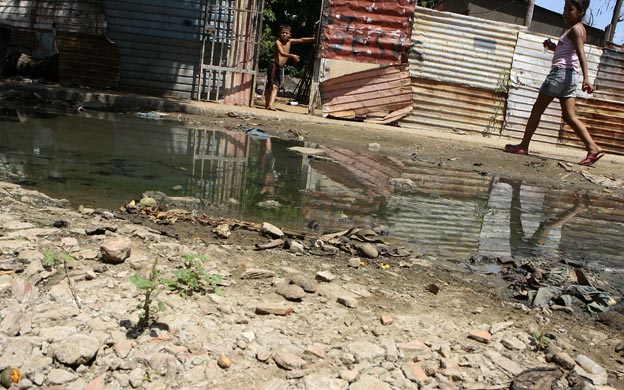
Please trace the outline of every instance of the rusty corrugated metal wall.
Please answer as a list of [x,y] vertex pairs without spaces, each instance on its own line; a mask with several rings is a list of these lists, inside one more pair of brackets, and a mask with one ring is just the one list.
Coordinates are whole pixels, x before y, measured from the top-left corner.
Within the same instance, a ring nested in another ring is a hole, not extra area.
[[[613,45],[612,47],[604,48],[600,57],[597,74],[594,82],[596,89],[589,100],[577,99],[577,115],[587,126],[594,139],[602,148],[611,153],[624,154],[624,46]],[[563,125],[561,136],[564,143],[584,147],[568,125]]]
[[364,62],[382,64],[401,64],[406,62],[410,44],[410,35],[415,2],[408,0],[397,0],[380,2],[372,0],[356,0],[348,2],[341,2],[333,0],[325,0],[323,4],[320,38],[320,46],[318,50],[318,58],[340,59],[357,62]]
[[414,111],[400,122],[401,127],[416,128],[428,128],[435,127],[448,130],[498,133],[502,126],[506,101],[504,93],[504,86],[507,81],[512,61],[517,35],[522,27],[515,25],[498,23],[461,15],[448,13],[417,7],[416,9],[409,62],[414,101]]
[[62,85],[104,88],[117,88],[119,79],[119,57],[116,47],[105,38],[107,25],[104,10],[104,0],[74,1],[27,1],[13,2],[0,0],[0,25],[11,29],[11,38],[8,44],[8,50],[26,54],[39,59],[58,54],[58,79]]
[[[538,91],[550,68],[552,53],[545,53],[542,44],[546,36],[527,33],[525,27],[493,22],[471,17],[416,7],[410,57],[410,71],[414,100],[414,111],[400,122],[401,127],[480,132],[485,135],[500,134],[514,138],[521,138]],[[590,77],[598,89],[593,95],[587,96],[580,91],[577,101],[577,112],[601,146],[610,153],[624,154],[624,47],[615,45],[605,49],[586,45]],[[559,103],[555,100],[546,111],[534,138],[538,142],[554,143],[582,147],[578,139],[562,121]]]
[[[316,98],[316,86],[322,81],[319,88],[323,115],[349,119],[363,119],[380,123],[395,122],[406,115],[411,109],[411,100],[409,88],[409,75],[404,67],[398,68],[392,65],[403,65],[407,63],[414,12],[414,2],[407,0],[398,0],[383,2],[368,0],[359,0],[346,3],[329,0],[324,2],[322,13],[315,81],[312,88],[313,92],[312,103]],[[373,69],[362,70],[362,66],[354,66],[350,69],[342,60],[362,64]],[[334,72],[342,75],[331,79],[332,66],[342,68]]]
[[394,122],[411,111],[412,107],[412,97],[409,74],[406,65],[396,65],[354,73],[331,79],[320,84],[321,98],[323,103],[322,110],[324,116],[331,116],[336,118],[359,119],[364,119],[371,122],[386,123]]
[[[550,70],[551,62],[553,53],[544,51],[542,42],[549,37],[523,32],[518,35],[517,46],[511,71],[511,86],[508,98],[508,107],[506,117],[507,122],[504,134],[513,138],[521,138],[533,105],[538,95],[539,89]],[[547,109],[542,118],[540,125],[534,136],[533,140],[549,143],[568,143],[566,139],[562,137],[562,121],[559,101],[555,99]],[[597,75],[602,49],[586,45],[586,52],[588,60],[590,79],[595,80]],[[577,99],[577,107],[583,104],[584,96],[579,86],[578,93],[581,98]],[[556,41],[559,37],[550,37]]]

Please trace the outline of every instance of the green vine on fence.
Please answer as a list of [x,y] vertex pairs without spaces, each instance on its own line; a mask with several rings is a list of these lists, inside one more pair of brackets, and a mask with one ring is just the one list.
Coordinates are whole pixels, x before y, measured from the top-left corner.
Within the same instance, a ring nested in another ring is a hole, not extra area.
[[[504,117],[507,109],[507,104],[510,90],[513,85],[510,75],[510,71],[504,70],[499,75],[497,86],[494,91],[496,98],[494,105],[494,111],[486,127],[481,134],[485,137],[488,137],[497,132],[501,136],[506,124],[506,121]],[[499,121],[498,117],[503,116],[503,120]]]

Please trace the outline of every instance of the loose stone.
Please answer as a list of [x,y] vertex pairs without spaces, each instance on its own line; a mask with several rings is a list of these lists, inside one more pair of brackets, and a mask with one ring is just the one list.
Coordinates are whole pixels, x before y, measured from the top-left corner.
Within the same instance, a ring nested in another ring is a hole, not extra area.
[[276,304],[261,304],[257,306],[255,310],[256,314],[264,315],[271,314],[281,316],[285,316],[293,312],[293,307]]
[[281,353],[273,356],[273,359],[278,366],[286,370],[295,370],[304,368],[306,364],[306,361],[295,355],[286,353]]
[[390,325],[394,323],[394,319],[391,317],[386,315],[382,315],[380,318],[380,320],[381,324],[387,326],[385,325]]
[[335,278],[335,277],[331,272],[327,271],[319,271],[321,272],[317,272],[316,277],[317,280],[321,282],[328,282],[326,283],[332,282]]
[[489,343],[491,339],[491,334],[487,331],[483,330],[479,330],[477,331],[471,332],[468,336],[468,338],[475,340],[482,343]]
[[358,302],[356,298],[348,296],[337,297],[337,302],[347,307],[351,308],[355,308],[358,306]]
[[304,290],[299,286],[292,284],[284,283],[280,283],[282,284],[278,285],[276,290],[277,294],[281,295],[288,300],[295,301],[301,301],[306,294]]
[[218,366],[224,369],[227,369],[231,367],[231,362],[230,358],[225,355],[220,355],[217,361]]

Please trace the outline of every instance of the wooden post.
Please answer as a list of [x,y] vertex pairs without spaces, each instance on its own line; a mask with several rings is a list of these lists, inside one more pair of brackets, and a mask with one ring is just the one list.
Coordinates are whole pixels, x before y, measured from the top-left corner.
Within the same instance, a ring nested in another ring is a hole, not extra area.
[[322,61],[318,56],[318,52],[320,49],[320,37],[322,28],[323,20],[323,13],[325,0],[321,1],[321,10],[320,14],[317,28],[315,34],[315,45],[314,66],[311,79],[311,85],[309,94],[308,113],[310,115],[315,115],[315,107],[318,101],[320,101],[319,85],[320,73],[320,68]]
[[614,8],[611,24],[609,26],[607,30],[606,37],[606,42],[613,42],[614,37],[615,35],[617,24],[619,21],[620,14],[622,8],[623,0],[617,0],[616,4]]
[[534,8],[535,4],[535,0],[529,0],[528,2],[526,16],[524,25],[528,28],[530,28],[531,24],[532,24]]
[[209,16],[208,16],[210,5],[210,1],[206,0],[204,4],[205,9],[204,14],[202,30],[201,35],[201,42],[200,59],[199,63],[198,70],[197,88],[195,94],[195,100],[198,101],[200,100],[201,92],[201,86],[203,79],[203,69],[205,54],[205,47],[207,39],[207,25]]

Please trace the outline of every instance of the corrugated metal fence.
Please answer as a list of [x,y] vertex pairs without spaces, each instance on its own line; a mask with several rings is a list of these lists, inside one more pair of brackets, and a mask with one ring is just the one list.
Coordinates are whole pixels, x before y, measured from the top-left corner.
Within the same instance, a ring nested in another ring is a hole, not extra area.
[[121,62],[120,88],[149,94],[222,101],[237,104],[250,104],[255,79],[263,2],[255,0],[184,0],[105,0],[109,35],[119,47]]
[[185,0],[182,7],[178,0],[105,0],[105,6],[108,19],[108,36],[118,45],[120,58],[120,85],[122,89],[154,95],[170,95],[190,98],[196,86],[196,76],[198,72],[204,0]]
[[402,127],[421,128],[433,126],[448,130],[483,132],[501,127],[505,106],[505,100],[501,93],[501,85],[507,78],[511,67],[519,26],[493,22],[461,15],[445,13],[417,7],[412,36],[412,46],[409,61],[414,99],[414,111],[400,123]]
[[[401,127],[478,132],[484,134],[500,134],[514,138],[520,138],[541,84],[549,70],[552,53],[544,53],[542,42],[549,37],[527,33],[524,27],[510,24],[498,23],[472,17],[420,8],[416,8],[410,57],[410,72],[414,97],[414,111],[400,122]],[[577,102],[577,115],[587,124],[597,143],[611,153],[624,154],[624,49],[620,47],[602,48],[586,45],[590,77],[598,89],[592,96],[585,96],[579,91]],[[578,139],[562,120],[559,105],[556,100],[546,111],[534,139],[543,142],[582,147]]]

